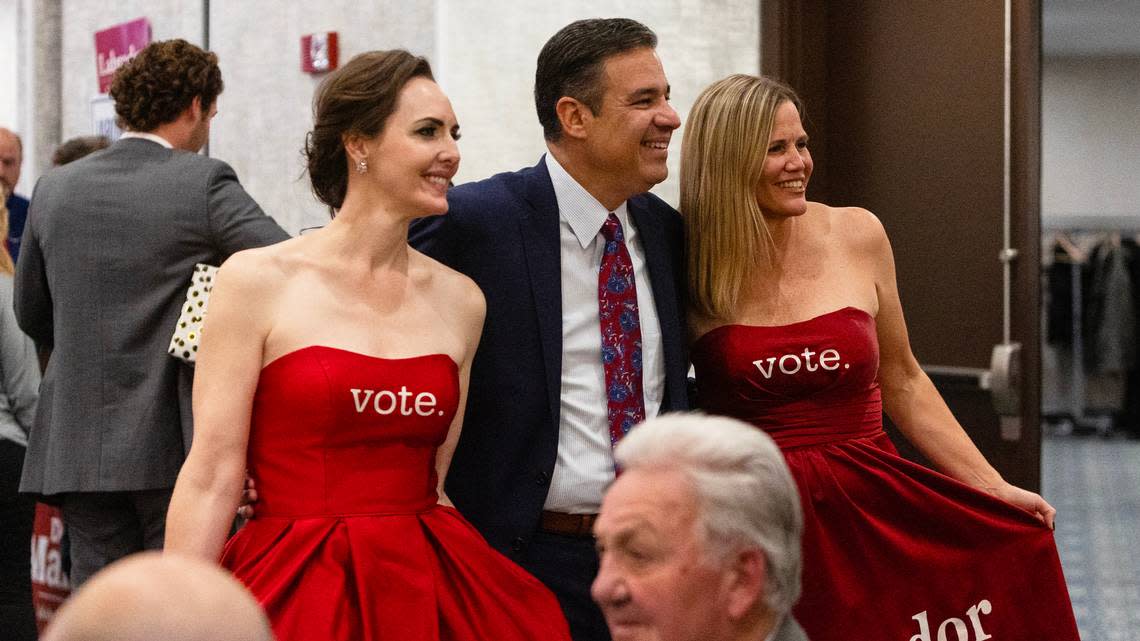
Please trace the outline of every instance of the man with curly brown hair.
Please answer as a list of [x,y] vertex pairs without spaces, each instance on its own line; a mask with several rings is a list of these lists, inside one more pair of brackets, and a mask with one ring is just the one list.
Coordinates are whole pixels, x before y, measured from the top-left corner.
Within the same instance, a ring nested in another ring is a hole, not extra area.
[[20,490],[60,505],[71,537],[72,581],[76,586],[105,565],[132,552],[162,547],[166,510],[172,488],[190,442],[190,369],[167,355],[167,349],[195,263],[219,264],[235,251],[281,241],[288,236],[245,192],[227,163],[195,153],[205,145],[223,83],[216,55],[180,39],[153,43],[119,69],[110,88],[121,126],[128,132],[112,146],[47,174],[36,185],[15,280],[15,310],[20,327],[38,343],[54,347],[41,387],[40,407],[31,430]]

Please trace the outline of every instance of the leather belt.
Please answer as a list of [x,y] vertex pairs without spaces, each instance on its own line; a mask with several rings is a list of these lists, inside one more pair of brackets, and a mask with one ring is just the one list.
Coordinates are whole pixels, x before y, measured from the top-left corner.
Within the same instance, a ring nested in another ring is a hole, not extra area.
[[592,529],[598,514],[571,514],[547,511],[543,511],[541,517],[539,528],[542,532],[567,536],[583,538],[593,538]]

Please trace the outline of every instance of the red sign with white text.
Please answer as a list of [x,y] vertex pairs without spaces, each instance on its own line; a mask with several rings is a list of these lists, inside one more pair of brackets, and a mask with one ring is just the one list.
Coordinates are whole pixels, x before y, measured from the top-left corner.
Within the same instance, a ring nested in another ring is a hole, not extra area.
[[95,33],[95,46],[99,92],[104,94],[108,92],[114,73],[119,67],[138,53],[151,42],[151,26],[147,18],[139,18]]
[[37,624],[41,635],[56,611],[70,594],[70,583],[68,575],[64,570],[63,556],[65,552],[63,546],[64,526],[59,508],[37,503],[31,543],[31,572],[32,600],[36,615]]

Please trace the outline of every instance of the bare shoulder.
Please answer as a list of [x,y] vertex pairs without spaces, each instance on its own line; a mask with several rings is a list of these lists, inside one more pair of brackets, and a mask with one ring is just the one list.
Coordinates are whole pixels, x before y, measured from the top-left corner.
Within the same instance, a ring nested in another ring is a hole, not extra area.
[[830,228],[835,232],[835,236],[841,240],[851,251],[876,255],[890,251],[886,231],[882,223],[876,215],[867,209],[859,207],[834,207],[813,203],[825,209]]
[[461,319],[466,323],[474,323],[481,327],[485,315],[486,303],[482,291],[471,278],[413,249],[412,254],[415,267],[419,273],[419,277],[428,294],[440,309],[446,309],[449,315],[453,315]]
[[881,221],[875,214],[865,208],[852,206],[846,207],[835,207],[824,205],[819,205],[825,208],[832,225],[845,234],[864,239],[872,239],[886,235]]
[[229,290],[239,290],[246,296],[256,295],[262,301],[285,284],[290,275],[298,269],[303,259],[300,238],[294,238],[273,245],[243,250],[235,253],[223,263],[218,273],[218,284]]

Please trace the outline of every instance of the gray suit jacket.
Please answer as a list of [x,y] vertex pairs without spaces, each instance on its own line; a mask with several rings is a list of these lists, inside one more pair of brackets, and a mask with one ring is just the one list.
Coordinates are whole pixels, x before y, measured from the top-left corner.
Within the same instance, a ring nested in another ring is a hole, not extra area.
[[35,349],[28,337],[18,328],[12,309],[13,280],[10,275],[0,273],[0,304],[6,309],[0,309],[0,439],[7,439],[26,447],[28,431],[33,422],[41,377]]
[[189,378],[182,364],[166,352],[195,263],[219,264],[237,250],[275,243],[289,237],[242,189],[232,169],[224,162],[191,153],[167,149],[153,141],[131,138],[51,172],[37,182],[16,270],[14,304],[20,327],[38,343],[54,348],[41,386],[39,409],[31,431],[20,490],[45,496],[66,492],[123,491],[172,488],[189,444]]

